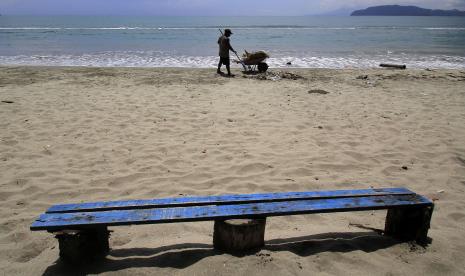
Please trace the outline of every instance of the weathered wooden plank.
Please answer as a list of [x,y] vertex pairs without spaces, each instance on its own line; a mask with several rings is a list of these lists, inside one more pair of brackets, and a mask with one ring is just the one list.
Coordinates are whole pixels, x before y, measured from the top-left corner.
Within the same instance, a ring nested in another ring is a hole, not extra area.
[[91,212],[67,213],[47,213],[40,216],[31,226],[31,230],[44,230],[53,231],[67,229],[76,229],[100,226],[112,226],[136,224],[145,224],[201,221],[223,219],[264,217],[314,213],[320,213],[384,209],[414,206],[419,207],[432,205],[431,201],[426,198],[416,194],[408,195],[393,195],[358,197],[303,200],[225,205],[214,205],[164,208]]
[[411,194],[415,194],[411,191],[404,188],[384,188],[380,189],[339,190],[337,190],[297,192],[275,193],[246,194],[210,196],[203,196],[155,199],[141,200],[111,201],[105,202],[96,202],[73,204],[68,204],[54,205],[45,212],[48,213],[85,212],[96,211],[133,209],[142,209],[172,207],[179,207],[209,205],[213,204],[218,205],[265,202],[276,201],[299,200],[303,199],[355,197],[356,196],[360,197],[378,195],[378,196],[392,194],[392,195]]

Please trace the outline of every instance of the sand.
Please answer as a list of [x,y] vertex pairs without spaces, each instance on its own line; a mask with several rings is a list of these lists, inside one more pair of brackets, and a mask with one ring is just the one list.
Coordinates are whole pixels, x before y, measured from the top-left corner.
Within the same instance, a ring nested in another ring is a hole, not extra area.
[[214,69],[180,69],[0,67],[0,263],[0,275],[62,275],[77,271],[58,262],[58,244],[51,233],[30,231],[29,226],[37,216],[52,204],[91,201],[241,193],[367,188],[372,187],[406,187],[434,199],[436,204],[429,234],[433,242],[426,248],[380,236],[376,230],[384,227],[385,211],[305,215],[270,218],[267,222],[265,248],[256,254],[239,257],[212,250],[213,222],[179,223],[175,224],[115,227],[110,240],[112,251],[102,263],[80,267],[82,273],[118,275],[291,275],[465,275],[465,117],[465,70],[292,70],[306,79],[257,80],[242,77],[226,78],[216,75]]

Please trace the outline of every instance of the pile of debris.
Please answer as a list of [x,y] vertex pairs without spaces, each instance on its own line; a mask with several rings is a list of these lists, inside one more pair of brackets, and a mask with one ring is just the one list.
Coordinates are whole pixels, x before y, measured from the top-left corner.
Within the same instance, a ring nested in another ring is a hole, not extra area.
[[266,80],[277,81],[283,79],[295,80],[299,80],[300,79],[305,80],[306,78],[297,74],[285,71],[276,71],[274,72],[269,71],[262,73],[248,74],[244,74],[243,77],[246,78],[261,80]]
[[241,56],[243,57],[243,61],[246,62],[256,60],[263,60],[267,58],[269,58],[269,56],[266,52],[262,51],[252,52],[251,53],[246,50],[245,49],[245,53]]

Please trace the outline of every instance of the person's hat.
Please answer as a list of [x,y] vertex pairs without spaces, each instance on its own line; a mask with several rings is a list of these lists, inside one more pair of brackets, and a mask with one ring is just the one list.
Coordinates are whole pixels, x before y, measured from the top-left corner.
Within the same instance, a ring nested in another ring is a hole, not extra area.
[[227,33],[232,34],[233,34],[231,30],[229,29],[225,29],[224,33],[225,31],[225,34],[229,34]]

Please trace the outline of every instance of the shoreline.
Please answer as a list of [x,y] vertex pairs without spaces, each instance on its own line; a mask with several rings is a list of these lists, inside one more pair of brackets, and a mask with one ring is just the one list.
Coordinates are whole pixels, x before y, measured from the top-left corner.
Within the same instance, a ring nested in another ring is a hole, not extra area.
[[[21,56],[0,56],[0,66],[43,66],[50,67],[54,66],[59,67],[100,67],[111,68],[115,67],[126,68],[198,68],[202,69],[216,67],[219,58],[215,56],[202,57],[204,56],[188,56],[166,57],[139,56],[130,54],[124,57],[120,56],[114,57],[103,54],[99,55],[77,56],[72,58],[68,56],[60,57],[38,55],[29,57]],[[341,56],[271,57],[266,61],[271,69],[344,69],[348,68],[355,69],[377,69],[381,63],[404,64],[409,68],[416,69],[465,69],[465,56],[421,56],[409,58],[405,58],[402,56],[353,56],[349,55]],[[232,61],[232,67],[241,67]],[[293,63],[290,65],[286,64],[289,62]]]
[[[0,65],[0,69],[22,68],[51,69],[86,69],[93,70],[91,69],[112,70],[167,70],[212,70],[216,72],[216,66],[208,67],[156,67],[134,66],[84,66],[78,65],[74,66],[62,65]],[[317,67],[313,68],[295,67],[269,67],[269,71],[318,71],[322,70],[335,71],[380,71],[393,72],[426,71],[431,72],[450,71],[465,72],[465,68],[409,68],[408,65],[406,69],[388,68],[378,67],[362,68],[321,68]],[[230,68],[236,72],[242,73],[242,67],[236,64]],[[225,70],[224,65],[221,70]]]

